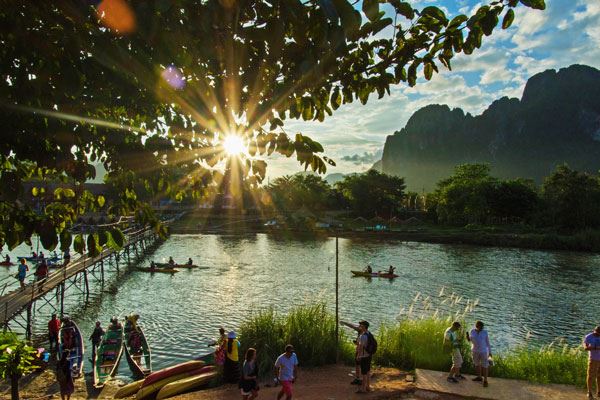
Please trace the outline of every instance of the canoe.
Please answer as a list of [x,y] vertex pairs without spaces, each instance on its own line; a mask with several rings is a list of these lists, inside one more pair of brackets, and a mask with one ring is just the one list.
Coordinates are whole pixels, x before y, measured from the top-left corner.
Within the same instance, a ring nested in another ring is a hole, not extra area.
[[1,261],[3,262],[0,262],[0,266],[13,266],[17,264],[14,263],[5,261]]
[[169,273],[171,274],[179,272],[179,271],[173,268],[157,268],[153,269],[148,267],[137,267],[138,271],[154,273],[154,272],[159,273]]
[[213,366],[208,366],[213,370],[199,374],[199,375],[183,379],[167,384],[160,389],[156,396],[157,400],[165,399],[207,384],[217,376],[217,372]]
[[96,352],[96,358],[94,361],[94,375],[93,379],[94,387],[99,388],[103,387],[106,382],[116,373],[123,351],[122,345],[123,341],[123,329],[112,330],[109,328],[105,334]]
[[127,361],[135,377],[143,377],[150,374],[152,369],[151,364],[151,352],[143,331],[141,327],[137,324],[137,334],[139,337],[139,341],[137,345],[138,349],[136,350],[133,345],[135,344],[135,334],[131,328],[131,324],[127,322],[124,329],[124,348]]
[[152,396],[160,390],[167,384],[198,375],[207,372],[208,365],[205,367],[199,368],[166,377],[163,379],[154,382],[150,384],[143,383],[136,395],[136,399],[140,400],[148,397]]
[[70,350],[69,355],[69,364],[72,376],[74,379],[82,376],[83,363],[84,357],[84,341],[81,332],[76,324],[72,321],[70,321],[68,326],[62,326],[59,332],[59,352],[57,353],[57,357],[61,356],[64,350]]
[[205,366],[205,362],[197,360],[193,360],[175,365],[152,373],[146,377],[143,386],[147,386],[153,383],[174,375],[180,374],[192,370],[196,370]]
[[178,264],[160,263],[156,263],[157,262],[154,263],[157,268],[165,269],[172,268],[199,268],[199,266],[198,265],[190,264]]
[[386,278],[391,279],[399,277],[399,275],[379,272],[374,272],[370,273],[365,271],[357,271],[353,270],[351,271],[354,276],[365,277],[373,277]]
[[114,394],[114,398],[116,399],[120,399],[135,395],[141,387],[143,383],[144,379],[141,379],[128,384],[122,387]]

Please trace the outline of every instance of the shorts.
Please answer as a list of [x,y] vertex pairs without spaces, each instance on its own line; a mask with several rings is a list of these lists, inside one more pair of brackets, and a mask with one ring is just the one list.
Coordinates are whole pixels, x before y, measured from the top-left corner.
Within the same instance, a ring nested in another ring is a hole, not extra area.
[[474,352],[472,353],[474,366],[479,367],[485,368],[489,368],[488,353],[487,351],[483,352]]
[[292,396],[292,381],[280,381],[280,382],[282,386],[282,391],[285,395],[290,396]]
[[368,357],[364,357],[360,358],[360,365],[361,375],[365,375],[369,373],[371,369],[371,364],[372,358],[373,357],[369,356]]
[[600,360],[589,360],[588,364],[587,375],[588,379],[591,378],[596,378],[600,377]]
[[50,344],[51,343],[58,342],[58,335],[55,333],[51,333],[51,331],[48,335]]
[[463,359],[459,349],[453,349],[452,352],[452,368],[460,368],[462,367]]

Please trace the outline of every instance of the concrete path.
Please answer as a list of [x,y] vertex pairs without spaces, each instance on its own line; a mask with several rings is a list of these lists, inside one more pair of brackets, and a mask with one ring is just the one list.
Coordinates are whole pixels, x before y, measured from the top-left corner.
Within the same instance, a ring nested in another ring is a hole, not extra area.
[[494,378],[489,378],[489,387],[484,388],[481,383],[472,381],[473,376],[465,375],[468,379],[459,382],[458,384],[447,382],[447,372],[416,369],[416,384],[417,390],[415,394],[419,397],[434,399],[437,393],[454,395],[471,399],[516,400],[569,400],[586,399],[586,391],[573,386],[552,384],[546,385],[533,384],[525,381]]

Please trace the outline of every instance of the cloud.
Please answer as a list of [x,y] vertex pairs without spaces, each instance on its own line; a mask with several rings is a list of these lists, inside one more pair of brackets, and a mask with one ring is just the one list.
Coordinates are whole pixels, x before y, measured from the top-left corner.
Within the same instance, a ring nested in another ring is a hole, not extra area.
[[362,154],[354,154],[350,156],[343,156],[341,159],[344,161],[350,162],[356,165],[367,164],[372,164],[377,161],[380,160],[383,154],[383,150],[381,149],[373,153],[365,152],[361,155]]

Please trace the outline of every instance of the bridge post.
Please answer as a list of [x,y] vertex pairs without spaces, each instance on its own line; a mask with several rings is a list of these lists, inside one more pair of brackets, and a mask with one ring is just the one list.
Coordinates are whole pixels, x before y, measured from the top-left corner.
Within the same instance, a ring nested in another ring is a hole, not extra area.
[[86,304],[89,300],[89,294],[90,292],[89,287],[87,270],[84,270],[84,278],[85,288],[86,300]]
[[101,282],[104,283],[104,269],[103,260],[100,261],[101,278]]
[[27,313],[26,332],[26,339],[29,340],[31,339],[32,333],[31,325],[32,315],[32,304],[34,303],[29,303],[28,307],[27,308]]
[[64,280],[60,286],[60,312],[61,318],[64,314],[64,297],[65,285]]

